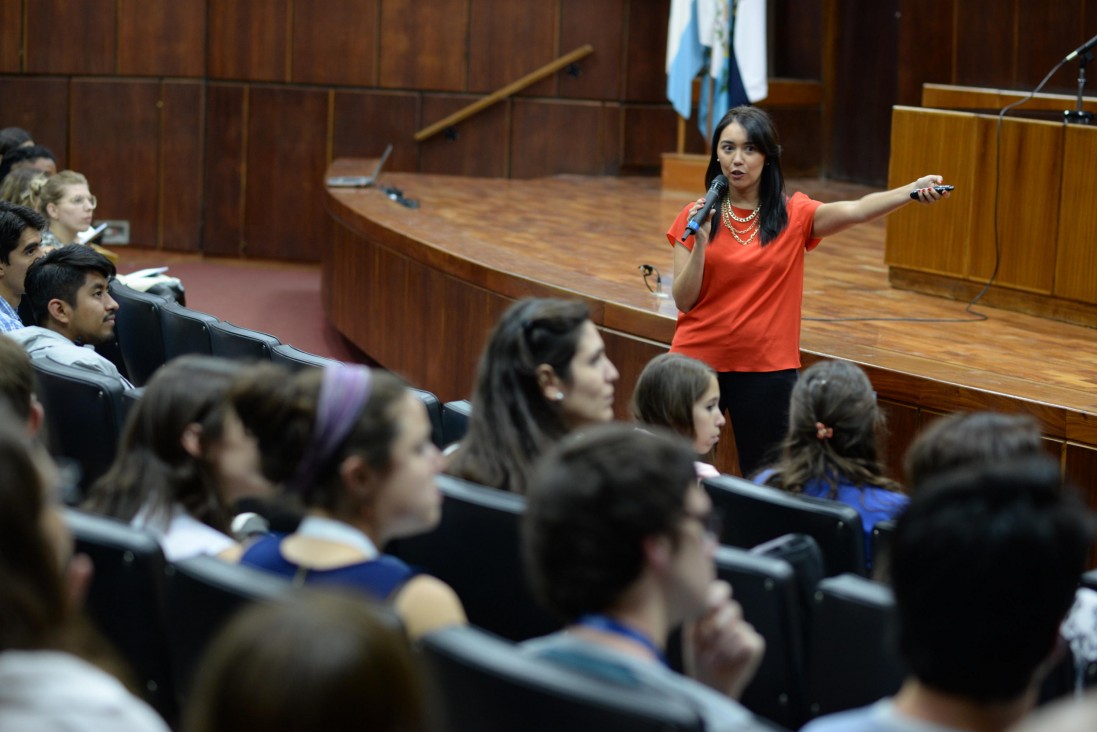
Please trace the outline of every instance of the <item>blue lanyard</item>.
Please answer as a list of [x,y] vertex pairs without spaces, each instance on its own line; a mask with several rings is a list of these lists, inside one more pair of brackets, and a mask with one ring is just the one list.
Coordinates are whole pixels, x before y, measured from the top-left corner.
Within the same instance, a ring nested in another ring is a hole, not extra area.
[[608,616],[601,614],[587,614],[579,618],[576,624],[582,626],[632,640],[648,650],[665,666],[669,666],[666,656],[658,646],[646,635]]

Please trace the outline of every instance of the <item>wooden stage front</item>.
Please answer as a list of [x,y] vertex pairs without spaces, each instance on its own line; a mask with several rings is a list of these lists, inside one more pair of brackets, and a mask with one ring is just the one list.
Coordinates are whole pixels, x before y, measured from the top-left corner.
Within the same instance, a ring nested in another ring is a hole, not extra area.
[[[657,178],[569,177],[529,180],[504,180],[388,172],[382,182],[421,202],[418,210],[401,206],[377,189],[329,189],[327,207],[337,226],[323,256],[325,310],[334,326],[371,357],[446,401],[469,396],[478,356],[490,327],[513,300],[525,296],[577,297],[587,301],[621,375],[617,401],[618,415],[626,416],[628,399],[639,371],[649,358],[666,349],[672,337],[676,311],[671,300],[648,292],[638,267],[651,264],[666,278],[673,273],[672,252],[663,234],[684,203],[704,191],[664,191]],[[1091,365],[1094,330],[1008,311],[977,307],[989,319],[973,322],[963,303],[890,288],[883,259],[885,223],[877,221],[829,238],[807,257],[801,348],[805,364],[820,358],[846,358],[866,368],[889,415],[889,463],[894,469],[913,436],[932,416],[960,410],[992,409],[1032,414],[1039,422],[1050,450],[1097,507],[1097,491],[1091,486],[1097,465],[1097,374]],[[859,197],[872,189],[815,180],[794,180],[787,187],[825,201]],[[368,160],[336,160],[328,174],[363,174],[372,166]],[[729,433],[716,462],[726,471],[735,469]],[[935,207],[920,207],[919,216],[933,216]]]

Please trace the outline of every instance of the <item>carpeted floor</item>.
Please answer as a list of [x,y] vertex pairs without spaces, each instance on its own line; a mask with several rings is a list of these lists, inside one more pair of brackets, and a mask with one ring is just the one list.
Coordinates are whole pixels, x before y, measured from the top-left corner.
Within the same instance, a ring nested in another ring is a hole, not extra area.
[[148,267],[167,266],[169,274],[180,278],[184,284],[187,306],[240,326],[272,334],[283,342],[314,354],[351,362],[368,362],[368,358],[331,327],[324,316],[320,299],[321,276],[318,265],[233,259],[205,258],[192,254],[117,248],[119,273],[128,273]]

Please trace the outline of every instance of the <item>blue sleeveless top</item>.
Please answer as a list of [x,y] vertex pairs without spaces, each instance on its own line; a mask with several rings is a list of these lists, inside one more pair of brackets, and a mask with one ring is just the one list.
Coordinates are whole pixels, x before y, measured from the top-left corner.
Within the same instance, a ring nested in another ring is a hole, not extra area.
[[281,554],[280,547],[287,534],[271,534],[258,540],[247,549],[241,558],[240,563],[277,574],[297,583],[321,585],[333,585],[358,589],[381,601],[387,601],[417,572],[398,558],[383,554],[372,560],[329,570],[305,569],[289,561]]

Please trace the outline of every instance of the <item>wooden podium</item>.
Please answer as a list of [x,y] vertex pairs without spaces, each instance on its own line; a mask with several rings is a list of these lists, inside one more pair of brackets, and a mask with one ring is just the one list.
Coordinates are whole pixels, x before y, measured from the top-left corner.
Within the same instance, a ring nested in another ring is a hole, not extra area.
[[[1044,118],[1005,116],[998,136],[998,114],[954,109],[898,107],[893,110],[889,187],[897,187],[927,173],[938,173],[957,188],[948,202],[934,207],[931,216],[920,206],[906,206],[888,217],[885,256],[892,286],[965,300],[975,297],[991,276],[995,268],[996,232],[1000,258],[997,276],[982,303],[1091,326],[1097,326],[1097,128],[1056,121],[1056,111],[1075,106],[1070,96],[1046,95],[1021,108]],[[1008,93],[927,86],[922,101],[967,108],[1002,106],[1010,102]],[[1086,108],[1097,108],[1097,100],[1086,99]]]

